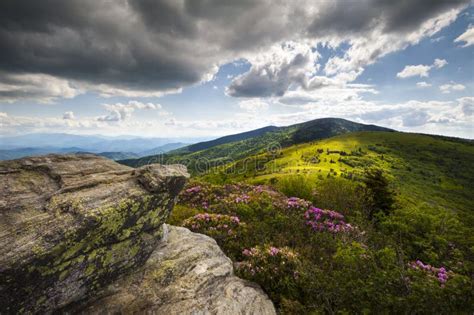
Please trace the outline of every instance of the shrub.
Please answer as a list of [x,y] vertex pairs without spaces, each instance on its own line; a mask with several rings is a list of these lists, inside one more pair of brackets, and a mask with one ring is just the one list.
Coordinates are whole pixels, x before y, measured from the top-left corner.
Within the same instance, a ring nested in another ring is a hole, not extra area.
[[346,232],[354,230],[352,226],[344,221],[344,216],[338,212],[329,210],[324,210],[314,207],[310,207],[304,214],[306,220],[306,224],[311,227],[315,231],[328,231],[332,233]]
[[220,214],[199,213],[193,217],[189,218],[183,222],[183,226],[188,228],[194,232],[205,234],[215,239],[219,245],[232,259],[236,259],[239,255],[235,252],[238,252],[242,246],[241,236],[244,234],[245,224],[240,221],[239,217]]
[[194,217],[186,219],[182,225],[196,232],[205,233],[215,238],[219,238],[225,237],[234,238],[237,236],[236,232],[242,225],[239,218],[236,216],[231,216],[220,214],[198,213]]
[[267,291],[274,301],[280,302],[281,296],[292,297],[296,296],[296,288],[295,283],[299,276],[299,261],[298,254],[294,251],[287,247],[276,247],[268,245],[258,246],[248,249],[244,249],[242,252],[245,260],[238,264],[237,270],[240,275],[245,278],[257,282]]
[[308,200],[311,200],[313,195],[313,190],[315,186],[315,181],[310,178],[312,177],[301,175],[297,175],[293,176],[288,176],[281,178],[277,184],[277,189],[287,196],[292,196]]

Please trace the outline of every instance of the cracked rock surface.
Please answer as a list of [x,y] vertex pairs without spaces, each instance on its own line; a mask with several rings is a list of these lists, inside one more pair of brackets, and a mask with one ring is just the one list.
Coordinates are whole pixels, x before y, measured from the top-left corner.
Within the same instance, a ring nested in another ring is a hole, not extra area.
[[185,228],[165,225],[163,239],[142,268],[136,272],[113,283],[99,293],[100,297],[92,303],[77,306],[76,310],[80,310],[85,314],[134,314],[138,313],[157,314],[276,314],[273,304],[260,288],[254,284],[234,276],[232,262],[220,249],[213,239],[205,235],[194,233]]
[[71,155],[51,155],[0,162],[0,284],[0,313],[30,312],[35,313],[51,312],[68,304],[94,295],[96,291],[110,282],[144,264],[159,242],[162,232],[162,226],[174,205],[177,195],[184,185],[188,176],[185,167],[180,165],[165,166],[154,164],[136,170],[104,158],[88,154]]
[[234,276],[231,261],[223,253],[213,239],[182,228],[168,226],[164,224],[177,200],[177,196],[189,176],[184,166],[153,164],[134,169],[104,158],[89,154],[51,155],[0,162],[0,314],[68,313],[123,314],[137,313],[158,314],[276,314],[272,303],[259,287]]

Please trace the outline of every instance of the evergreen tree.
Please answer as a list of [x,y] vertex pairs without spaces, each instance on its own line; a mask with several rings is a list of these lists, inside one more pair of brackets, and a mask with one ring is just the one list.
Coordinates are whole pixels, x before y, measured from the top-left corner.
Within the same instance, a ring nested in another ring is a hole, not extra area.
[[389,182],[380,169],[370,169],[365,171],[365,176],[364,181],[366,189],[366,198],[368,209],[368,219],[372,220],[381,214],[385,215],[389,215],[392,210],[393,210],[395,201],[395,195],[393,191],[389,187]]

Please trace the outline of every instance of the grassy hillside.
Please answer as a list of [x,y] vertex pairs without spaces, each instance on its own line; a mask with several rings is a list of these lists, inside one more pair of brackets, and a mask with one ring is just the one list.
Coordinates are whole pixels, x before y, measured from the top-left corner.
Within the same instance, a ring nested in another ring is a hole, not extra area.
[[434,205],[454,209],[472,210],[471,198],[474,194],[474,144],[466,141],[456,141],[433,136],[393,132],[357,132],[334,137],[314,142],[291,146],[277,152],[257,154],[213,170],[208,174],[201,176],[204,180],[216,183],[243,181],[251,183],[275,183],[283,177],[300,175],[306,176],[315,181],[320,181],[330,177],[342,177],[354,180],[360,179],[365,169],[373,167],[382,169],[389,179],[398,193],[400,202],[409,207],[430,206]]
[[361,125],[340,119],[322,119],[303,124],[280,128],[237,141],[226,142],[226,139],[204,144],[205,149],[194,152],[179,150],[163,156],[129,160],[123,163],[134,166],[153,162],[186,164],[193,175],[193,179],[181,194],[169,222],[213,237],[235,264],[237,275],[258,283],[267,292],[282,314],[363,313],[471,314],[474,310],[474,194],[474,145],[472,141],[436,136],[396,132],[375,126]]
[[281,148],[300,143],[326,138],[337,135],[358,131],[389,131],[389,129],[372,125],[366,125],[357,123],[342,119],[332,118],[323,118],[299,124],[283,127],[275,127],[271,126],[247,132],[220,138],[210,141],[194,144],[168,153],[163,155],[157,155],[149,156],[138,159],[132,159],[120,161],[123,164],[135,167],[152,163],[178,163],[185,164],[191,172],[195,174],[207,171],[209,168],[228,163],[261,152],[272,152]]
[[[474,309],[474,206],[474,144],[469,141],[433,136],[392,132],[357,132],[256,154],[215,168],[208,173],[195,177],[180,196],[179,203],[173,211],[170,222],[213,237],[229,257],[235,262],[238,275],[260,284],[283,314],[362,313],[471,314]],[[368,182],[368,169],[381,169],[384,180]],[[380,201],[390,201],[390,207],[379,208]]]

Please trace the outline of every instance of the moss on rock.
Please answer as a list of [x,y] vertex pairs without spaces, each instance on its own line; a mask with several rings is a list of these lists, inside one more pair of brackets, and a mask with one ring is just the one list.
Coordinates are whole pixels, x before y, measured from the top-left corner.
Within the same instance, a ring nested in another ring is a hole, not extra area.
[[[8,168],[9,172],[0,172],[7,185],[0,195],[17,194],[23,195],[24,201],[12,198],[16,204],[6,205],[0,210],[7,214],[0,219],[0,228],[5,228],[7,237],[0,241],[0,248],[6,249],[7,256],[0,258],[0,309],[8,313],[36,312],[51,312],[68,304],[91,296],[98,289],[144,263],[160,240],[162,226],[174,205],[176,194],[184,185],[187,175],[182,167],[149,166],[146,170],[137,171],[102,158],[85,155],[57,156],[53,155],[42,158],[25,159],[0,163],[0,171]],[[29,188],[37,183],[53,183],[48,187],[38,187],[39,191],[33,194]],[[143,180],[159,182],[151,191],[143,184]],[[16,176],[17,172],[29,174],[27,180],[24,175]]]

